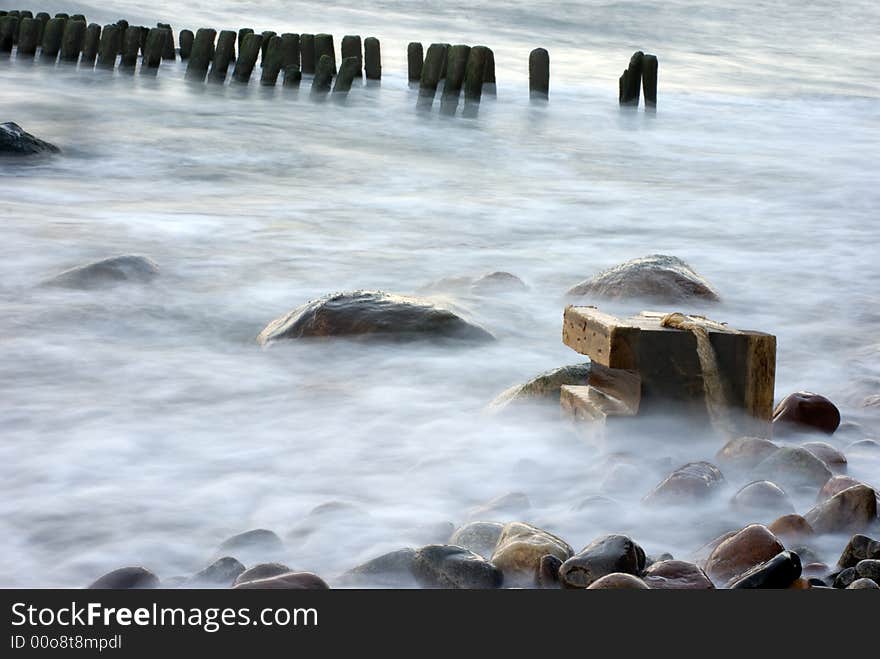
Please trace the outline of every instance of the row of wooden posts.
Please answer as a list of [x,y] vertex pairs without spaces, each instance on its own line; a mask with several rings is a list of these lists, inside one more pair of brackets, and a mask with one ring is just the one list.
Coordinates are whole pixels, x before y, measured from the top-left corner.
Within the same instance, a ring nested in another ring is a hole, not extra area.
[[[274,86],[283,71],[283,87],[299,87],[303,74],[313,75],[311,91],[318,93],[348,92],[355,78],[381,79],[381,52],[378,38],[347,35],[341,41],[341,65],[337,67],[333,36],[329,34],[256,33],[250,28],[217,31],[209,28],[179,31],[179,50],[175,48],[174,32],[169,24],[158,23],[154,28],[131,26],[124,19],[110,25],[87,24],[84,15],[59,13],[53,18],[47,12],[0,11],[0,53],[9,52],[16,46],[18,57],[36,57],[38,48],[40,60],[69,62],[112,69],[119,63],[120,69],[133,72],[140,56],[142,72],[155,72],[163,59],[174,60],[178,51],[181,59],[187,61],[186,79],[224,83],[233,64],[232,80],[248,84],[259,57],[261,66],[260,83]],[[441,112],[454,113],[463,91],[466,113],[480,102],[485,87],[490,95],[495,93],[495,57],[489,47],[432,43],[425,52],[421,43],[411,42],[407,49],[409,82],[419,86],[419,108],[430,108],[442,79]],[[619,103],[624,106],[639,105],[639,89],[643,84],[646,107],[656,108],[658,63],[656,56],[637,51],[619,80]],[[541,101],[549,98],[549,52],[542,47],[531,51],[528,62],[530,99]]]

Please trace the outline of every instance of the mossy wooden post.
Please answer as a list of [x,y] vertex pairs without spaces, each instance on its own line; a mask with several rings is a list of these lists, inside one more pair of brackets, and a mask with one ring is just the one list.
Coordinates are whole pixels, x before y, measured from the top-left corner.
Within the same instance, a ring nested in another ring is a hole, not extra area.
[[85,15],[81,14],[72,14],[74,15],[70,16],[70,20],[77,21],[81,21],[85,23],[87,22],[86,19]]
[[656,110],[657,100],[658,58],[654,55],[647,54],[643,56],[642,69],[643,92],[644,92],[646,110]]
[[447,54],[450,48],[451,48],[451,44],[447,43],[446,44],[442,44],[445,49],[444,54],[442,58],[441,67],[439,77],[440,80],[445,80],[446,76],[447,64]]
[[21,21],[19,29],[19,37],[17,55],[20,58],[28,57],[31,58],[35,56],[38,44],[38,40],[40,29],[40,22],[36,19],[24,17]]
[[408,81],[413,82],[420,81],[423,67],[423,62],[424,56],[422,43],[418,42],[409,42],[407,49],[408,75]]
[[[234,57],[237,34],[230,30],[222,30],[218,36],[216,48],[213,52],[213,59],[208,80],[213,83],[223,84],[227,76],[229,66]],[[196,48],[194,46],[193,53],[193,57],[195,57]],[[198,42],[198,35],[195,40]],[[213,44],[213,36],[211,40]]]
[[265,49],[262,61],[262,67],[260,83],[265,86],[275,86],[277,83],[277,79],[282,67],[283,56],[282,43],[282,38],[276,35],[270,37],[268,45]]
[[357,68],[356,76],[361,77],[363,68],[362,43],[360,35],[345,35],[342,39],[340,48],[342,61],[350,57],[356,58]]
[[100,42],[101,30],[101,26],[96,23],[88,24],[80,62],[81,66],[93,67],[97,57]]
[[365,75],[368,80],[381,80],[381,58],[380,43],[378,39],[374,37],[367,37],[364,41],[364,61]]
[[181,60],[188,60],[192,52],[194,40],[194,34],[191,30],[185,29],[180,31],[178,36],[179,48],[179,52]]
[[[208,67],[212,60],[216,61],[217,56],[214,45],[216,30],[209,28],[199,28],[196,33],[188,61],[185,79],[203,83],[208,71]],[[234,43],[235,33],[229,31],[225,31],[227,41],[232,42],[227,44],[227,50]],[[221,82],[225,79],[228,57],[222,72]],[[218,50],[220,45],[218,41]]]
[[44,32],[41,47],[41,60],[50,61],[55,61],[59,52],[65,24],[65,19],[59,18],[52,18],[47,23]]
[[448,50],[445,82],[441,99],[441,112],[450,115],[455,114],[458,106],[467,63],[470,51],[470,47],[466,45],[453,45]]
[[113,69],[116,63],[116,58],[119,52],[121,43],[121,28],[116,24],[108,24],[103,27],[101,34],[97,65],[100,68]]
[[74,63],[78,62],[79,58],[85,38],[87,24],[83,21],[71,19],[65,25],[60,52],[60,61],[70,63]]
[[268,30],[261,33],[262,40],[261,44],[260,63],[260,67],[264,66],[265,61],[268,48],[272,37],[277,36],[277,33],[274,31]]
[[254,30],[251,28],[242,28],[238,30],[237,41],[237,52],[241,52],[242,47],[244,39],[248,34],[254,34]]
[[122,39],[123,39],[121,51],[120,70],[131,73],[135,71],[137,64],[140,47],[140,31],[137,27],[126,29]]
[[316,67],[316,56],[314,35],[310,34],[300,34],[300,41],[301,72],[304,74],[314,74]]
[[[129,22],[124,19],[120,19],[115,23],[119,28],[119,47],[121,52],[122,46],[125,42],[125,37],[126,33],[129,28]],[[143,43],[140,44],[143,46]]]
[[302,73],[297,66],[288,66],[290,67],[285,67],[284,71],[283,88],[299,88],[302,78]]
[[18,24],[15,31],[14,39],[14,43],[17,47],[20,45],[21,35],[23,25],[25,19],[29,19],[33,20],[33,12],[26,10],[20,10],[18,17]]
[[167,31],[165,42],[162,54],[162,59],[167,60],[176,60],[176,50],[173,30],[170,24],[164,23],[157,23],[157,27],[166,29]]
[[42,39],[45,28],[48,22],[51,18],[47,12],[40,12],[35,15],[35,20],[39,21],[39,29],[37,42],[38,46],[42,43]]
[[464,86],[465,105],[475,106],[481,102],[482,90],[485,79],[485,71],[489,56],[489,49],[484,46],[476,46],[470,49],[465,75]]
[[155,74],[161,62],[166,41],[169,31],[164,28],[151,28],[149,32],[144,50],[141,71]]
[[233,73],[233,81],[246,85],[249,81],[261,50],[262,42],[262,35],[252,33],[245,35],[243,40],[238,59],[236,61]]
[[355,77],[359,77],[360,69],[357,57],[348,57],[342,59],[341,65],[333,87],[333,93],[347,94],[350,90]]
[[487,93],[493,96],[496,96],[496,88],[495,65],[494,51],[490,48],[486,47],[486,62],[484,76],[484,88]]
[[637,107],[639,103],[640,90],[644,55],[642,51],[638,51],[632,55],[628,67],[619,78],[619,103],[623,106],[633,106]]
[[15,15],[7,15],[0,18],[0,52],[10,53],[12,52],[15,40],[19,27],[19,17]]
[[285,33],[281,35],[281,50],[282,54],[281,65],[282,70],[286,71],[290,67],[300,68],[300,38],[298,34],[292,33]]
[[314,78],[312,82],[311,91],[312,94],[325,94],[330,91],[332,81],[335,71],[335,67],[334,60],[327,54],[321,56],[317,64]]
[[419,91],[419,107],[426,108],[430,108],[445,65],[447,48],[446,44],[434,43],[429,46],[422,66]]
[[529,82],[530,98],[537,100],[547,100],[549,96],[549,54],[547,50],[543,48],[537,48],[531,51],[529,58]]
[[330,57],[333,70],[333,74],[335,77],[337,68],[336,59],[334,40],[332,35],[323,33],[315,35],[315,53],[316,61],[320,62],[320,58],[325,55]]

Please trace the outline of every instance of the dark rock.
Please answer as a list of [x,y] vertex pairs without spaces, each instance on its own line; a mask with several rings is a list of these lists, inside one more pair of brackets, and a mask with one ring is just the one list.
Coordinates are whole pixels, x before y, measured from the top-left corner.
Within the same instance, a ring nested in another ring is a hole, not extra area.
[[449,589],[486,589],[499,588],[503,580],[502,571],[478,555],[464,548],[450,545],[428,545],[416,551],[413,560],[413,575],[423,587]]
[[562,385],[586,385],[588,380],[590,371],[590,362],[565,366],[542,373],[525,383],[513,386],[500,394],[490,403],[489,408],[494,411],[498,411],[513,403],[527,401],[545,401],[559,404],[560,389]]
[[547,589],[560,587],[559,571],[563,562],[556,556],[548,554],[542,557],[540,561],[536,582],[537,587]]
[[752,482],[746,485],[735,494],[732,500],[732,504],[741,511],[749,513],[758,512],[771,512],[775,513],[794,512],[795,508],[791,501],[784,491],[775,484],[769,481],[764,480]]
[[266,345],[279,340],[310,337],[351,336],[376,337],[401,339],[445,338],[472,341],[487,341],[495,338],[483,328],[466,321],[451,311],[441,308],[426,300],[374,291],[356,291],[329,295],[309,302],[270,323],[257,338],[258,343]]
[[156,263],[148,258],[137,255],[123,255],[104,259],[69,269],[46,281],[44,285],[78,289],[93,289],[111,286],[124,282],[131,282],[144,283],[149,282],[159,274],[159,269]]
[[774,434],[788,434],[813,430],[827,434],[833,434],[840,423],[840,414],[838,409],[830,400],[823,396],[812,392],[800,391],[789,395],[778,404],[773,414],[773,428]]
[[852,582],[846,589],[880,589],[880,585],[875,581],[870,579],[864,578],[859,578]]
[[28,133],[14,122],[0,123],[0,156],[7,155],[38,155],[60,152],[59,148]]
[[735,531],[730,531],[716,537],[705,544],[695,551],[693,553],[691,557],[694,563],[698,565],[701,569],[705,569],[708,560],[716,548],[725,541],[737,535]]
[[330,588],[325,581],[315,574],[307,572],[288,572],[277,576],[237,583],[233,588],[236,589],[282,589],[305,590],[321,590]]
[[828,443],[816,441],[802,444],[802,447],[808,450],[818,458],[823,461],[832,473],[841,473],[846,471],[847,467],[847,459],[842,453]]
[[736,472],[744,472],[753,469],[762,461],[778,450],[778,446],[765,438],[749,437],[737,437],[727,442],[715,455],[716,462],[725,470],[730,470]]
[[719,300],[719,296],[707,281],[695,272],[688,264],[674,256],[660,255],[652,255],[625,262],[602,272],[570,289],[566,295],[582,297],[586,296],[616,299],[635,298],[642,298],[664,303],[674,303],[697,299],[715,302]]
[[802,569],[799,555],[790,551],[783,551],[764,563],[754,567],[731,582],[728,588],[735,589],[784,589],[789,587],[800,577]]
[[[811,548],[806,545],[796,545],[788,548],[798,554],[803,565],[822,562],[820,556]],[[831,571],[829,569],[826,574]]]
[[592,582],[586,589],[649,589],[645,582],[638,577],[627,573],[612,573],[599,578]]
[[880,559],[864,559],[858,563],[855,567],[858,578],[868,578],[880,584]]
[[877,519],[877,499],[875,491],[870,487],[863,485],[856,485],[836,494],[807,512],[804,517],[818,534],[835,533],[855,533],[866,529]]
[[715,587],[704,571],[697,564],[678,560],[661,560],[650,565],[643,576],[643,581],[652,589],[714,589]]
[[757,477],[766,479],[792,490],[802,486],[821,488],[832,475],[826,464],[808,450],[800,447],[782,447],[766,458],[756,467],[754,472]]
[[651,505],[660,505],[682,503],[706,500],[719,492],[724,482],[723,476],[720,470],[709,462],[691,462],[677,469],[659,484],[643,499],[644,503]]
[[765,526],[758,524],[753,524],[744,528],[733,536],[722,542],[713,550],[706,563],[706,573],[717,584],[724,584],[745,573],[752,568],[769,560],[784,550],[783,546],[779,541]]
[[233,585],[237,585],[244,582],[251,581],[273,577],[283,574],[293,572],[290,568],[282,563],[261,563],[253,566],[240,573],[235,579]]
[[232,585],[236,578],[245,571],[245,566],[236,559],[232,557],[227,556],[219,559],[193,576],[190,582],[194,585],[214,585],[227,587]]
[[801,516],[797,514],[788,514],[780,517],[770,524],[768,528],[772,533],[782,540],[788,542],[797,541],[801,541],[814,535],[814,530],[810,524]]
[[117,590],[132,589],[151,589],[159,587],[159,580],[157,576],[150,571],[142,567],[124,567],[112,571],[102,576],[89,586],[89,589],[113,589]]
[[411,548],[403,548],[374,558],[349,570],[340,577],[340,584],[347,586],[357,586],[395,588],[408,587],[416,584],[413,572],[416,551]]
[[493,522],[476,521],[467,524],[454,531],[449,540],[449,544],[462,547],[488,559],[493,554],[504,529],[504,524]]
[[865,535],[857,534],[852,536],[847,545],[844,549],[838,561],[839,568],[855,567],[860,561],[868,559],[880,559],[880,540],[875,540]]
[[635,575],[641,574],[645,567],[645,555],[640,546],[627,536],[614,534],[601,537],[564,562],[559,571],[560,581],[565,588],[587,588],[595,581],[606,575],[619,572]]
[[846,588],[858,578],[857,572],[855,567],[850,567],[843,570],[834,576],[833,585],[834,588],[842,589]]
[[533,586],[538,580],[541,562],[545,555],[554,555],[562,562],[571,557],[573,552],[570,546],[562,539],[546,531],[525,523],[514,522],[506,524],[491,557],[491,562],[504,573],[505,582],[509,585],[522,585]]

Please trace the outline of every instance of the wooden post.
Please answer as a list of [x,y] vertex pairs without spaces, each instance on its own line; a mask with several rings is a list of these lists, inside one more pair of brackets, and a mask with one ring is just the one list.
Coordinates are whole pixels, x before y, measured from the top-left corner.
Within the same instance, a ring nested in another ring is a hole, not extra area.
[[[209,64],[213,58],[215,68],[218,55],[215,51],[214,46],[216,30],[209,28],[199,28],[196,33],[188,60],[185,80],[204,82],[208,71]],[[225,31],[227,41],[226,48],[230,47],[229,40],[234,41],[236,34],[230,31]],[[224,65],[221,81],[225,79],[226,70],[228,63],[228,58]],[[221,46],[218,41],[218,52]],[[223,38],[223,33],[221,33],[221,41]],[[214,70],[212,69],[212,79]]]
[[179,53],[182,60],[188,60],[192,52],[194,40],[194,34],[191,30],[185,29],[180,31],[178,39],[179,41]]
[[421,73],[419,93],[420,101],[420,107],[426,108],[430,108],[438,85],[445,67],[447,48],[446,44],[435,43],[430,45],[427,51],[422,68]]
[[[100,68],[113,69],[115,66],[121,43],[121,30],[119,26],[115,24],[108,24],[103,27],[101,35],[97,65]],[[49,29],[47,24],[47,35]]]
[[347,35],[342,38],[341,45],[341,57],[343,61],[347,58],[355,57],[357,66],[356,76],[359,77],[362,75],[363,65],[362,46],[361,37],[358,35]]
[[323,33],[315,35],[315,56],[317,61],[320,61],[321,57],[325,55],[330,56],[334,77],[336,74],[336,61],[334,41],[332,35]]
[[315,46],[314,35],[310,34],[300,34],[300,40],[301,74],[314,74],[316,67]]
[[423,48],[421,43],[417,42],[410,42],[407,48],[408,72],[408,81],[413,82],[420,81],[423,67]]
[[164,28],[152,28],[149,31],[144,50],[144,54],[142,64],[142,72],[146,70],[153,70],[158,68],[161,62],[165,45],[168,35],[168,30]]
[[64,62],[73,63],[77,62],[85,40],[86,24],[84,21],[70,19],[66,24],[62,38],[62,42],[60,50],[60,61]]
[[316,67],[316,71],[312,82],[311,91],[312,94],[325,94],[330,91],[332,79],[335,72],[335,65],[333,59],[327,54],[321,56]]
[[277,36],[277,33],[274,31],[268,30],[261,33],[262,38],[260,63],[261,67],[264,66],[265,59],[267,54],[268,47],[270,43],[272,37]]
[[163,28],[167,30],[166,37],[162,54],[162,59],[169,60],[176,60],[176,53],[173,29],[170,24],[162,23],[157,23],[157,28]]
[[290,67],[300,68],[300,38],[298,34],[292,33],[285,33],[281,35],[281,43],[282,59],[281,64],[282,70],[286,71]]
[[454,45],[448,49],[446,76],[441,102],[441,113],[453,115],[457,110],[466,68],[470,51],[470,47],[466,45]]
[[495,96],[496,92],[495,62],[494,53],[491,48],[486,47],[486,60],[484,78],[485,89],[488,94]]
[[83,14],[75,14],[70,17],[70,20],[75,21],[80,21],[86,23],[87,23],[86,18]]
[[46,25],[51,18],[47,12],[40,12],[36,14],[35,18],[39,23],[39,29],[37,41],[38,46],[42,43],[42,39],[45,28]]
[[333,87],[333,93],[339,93],[346,94],[350,91],[354,78],[359,77],[360,67],[357,57],[348,57],[342,59],[341,65]]
[[21,35],[22,29],[25,19],[29,19],[33,20],[33,12],[26,10],[20,10],[18,16],[18,24],[15,31],[14,38],[14,43],[16,46],[20,46]]
[[261,85],[268,86],[275,86],[283,63],[282,37],[274,35],[269,38],[268,46],[266,46],[262,60]]
[[283,88],[298,88],[300,85],[302,77],[302,73],[298,67],[294,66],[288,66],[284,70]]
[[485,80],[487,63],[490,51],[486,46],[474,46],[470,51],[467,64],[464,83],[465,106],[479,104],[481,100],[483,84]]
[[21,21],[19,29],[19,37],[17,54],[19,58],[30,57],[34,57],[38,43],[38,38],[40,30],[40,22],[35,19],[25,17]]
[[241,52],[244,40],[245,37],[249,34],[254,34],[254,30],[250,28],[242,28],[238,30],[237,43],[237,52]]
[[88,25],[81,58],[81,66],[86,66],[93,67],[95,63],[99,47],[101,32],[101,27],[98,23],[93,23]]
[[[217,40],[216,50],[213,50],[213,58],[209,78],[209,82],[224,84],[227,75],[230,62],[234,59],[235,47],[237,37],[236,33],[230,30],[221,31]],[[193,54],[194,58],[196,49],[194,45]],[[211,40],[213,45],[213,36]],[[196,40],[198,43],[198,35]]]
[[647,54],[643,56],[642,74],[643,88],[646,108],[651,110],[656,109],[657,99],[658,58],[654,55]]
[[0,52],[11,53],[13,49],[15,39],[19,26],[19,20],[18,16],[8,14],[0,19]]
[[547,50],[543,48],[537,48],[531,51],[529,58],[529,86],[531,99],[544,100],[548,99],[549,93],[549,54]]
[[637,51],[631,58],[627,69],[624,71],[619,80],[619,104],[625,106],[638,106],[639,100],[641,81],[644,55],[642,51]]
[[65,19],[56,17],[49,20],[44,31],[41,49],[41,60],[48,61],[55,61],[58,55],[60,49],[65,23]]
[[233,80],[242,84],[247,84],[250,78],[261,50],[262,40],[262,35],[258,35],[253,33],[249,33],[244,37],[240,51],[233,72]]
[[367,37],[364,41],[364,61],[366,78],[370,80],[377,80],[381,79],[381,60],[380,43],[378,39],[374,37]]
[[126,29],[122,38],[120,69],[132,74],[136,68],[140,49],[140,39],[141,33],[140,29],[136,27]]

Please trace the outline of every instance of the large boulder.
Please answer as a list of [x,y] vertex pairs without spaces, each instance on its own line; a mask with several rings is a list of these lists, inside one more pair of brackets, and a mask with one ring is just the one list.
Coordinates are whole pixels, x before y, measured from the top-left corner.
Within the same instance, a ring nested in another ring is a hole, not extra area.
[[257,342],[264,346],[279,340],[311,337],[354,336],[389,340],[448,339],[476,342],[491,341],[495,338],[485,329],[465,320],[453,312],[426,300],[381,292],[382,291],[359,291],[332,294],[311,301],[269,323],[258,335]]
[[564,385],[583,385],[587,384],[590,372],[590,362],[564,366],[540,374],[523,384],[514,385],[501,393],[489,404],[489,411],[497,411],[511,404],[526,401],[548,401],[559,405],[560,388]]
[[862,484],[861,481],[846,475],[838,475],[829,479],[820,490],[817,496],[817,502],[822,502],[843,491],[851,487]]
[[865,535],[857,534],[852,536],[842,553],[838,561],[838,566],[843,569],[856,566],[860,561],[868,559],[880,559],[880,540],[875,540]]
[[525,523],[516,522],[505,525],[491,558],[491,562],[504,573],[505,581],[509,584],[535,585],[539,579],[542,559],[548,554],[564,562],[573,555],[573,550],[565,541],[548,532]]
[[416,586],[413,568],[416,551],[411,548],[404,548],[381,555],[353,568],[342,575],[339,580],[340,584],[347,586],[398,588]]
[[668,476],[643,498],[644,503],[651,505],[688,503],[705,500],[718,493],[724,483],[724,478],[720,470],[709,462],[692,462],[678,468]]
[[325,581],[315,574],[307,572],[288,572],[282,574],[266,578],[239,582],[232,588],[237,589],[270,590],[272,589],[295,590],[324,590],[329,588]]
[[138,566],[125,567],[114,570],[100,577],[87,588],[92,589],[112,589],[117,590],[140,589],[151,589],[159,587],[159,579],[155,574],[145,568]]
[[44,141],[25,131],[18,124],[11,122],[0,123],[0,156],[11,155],[36,155],[57,153],[61,150],[51,143]]
[[838,409],[828,398],[816,393],[804,391],[799,391],[789,395],[778,404],[773,413],[773,428],[774,434],[789,434],[806,431],[820,432],[826,434],[833,434],[840,424],[840,413]]
[[769,513],[773,514],[792,513],[795,509],[793,504],[785,492],[775,484],[769,481],[763,480],[749,483],[739,490],[732,499],[733,506],[741,512],[753,514],[758,513]]
[[792,513],[784,515],[778,518],[771,523],[768,528],[773,534],[785,542],[798,542],[812,537],[815,533],[811,525],[800,515]]
[[46,281],[44,285],[86,290],[109,287],[125,282],[146,283],[154,279],[159,273],[158,265],[149,258],[138,255],[121,255],[103,259],[66,270]]
[[791,490],[803,487],[821,488],[832,475],[825,463],[808,450],[801,447],[784,447],[779,449],[759,463],[753,472],[756,477],[769,480]]
[[825,463],[831,472],[838,474],[846,471],[847,467],[847,460],[844,454],[826,442],[817,441],[813,441],[802,444],[802,447],[808,450]]
[[754,567],[736,578],[727,586],[732,589],[786,589],[801,577],[802,568],[799,556],[795,553],[790,551],[783,551],[767,561]]
[[684,589],[715,589],[714,585],[702,569],[694,563],[674,559],[672,560],[662,560],[654,563],[648,567],[641,579],[652,589],[671,589],[675,590]]
[[455,530],[449,540],[449,544],[465,548],[485,558],[490,558],[494,552],[500,538],[504,530],[504,523],[476,521],[467,524]]
[[784,550],[782,543],[764,526],[759,524],[751,524],[717,546],[709,557],[706,566],[706,571],[710,578],[717,584],[724,584],[754,567],[769,560]]
[[677,257],[664,255],[650,255],[625,262],[602,272],[578,284],[570,289],[566,295],[580,297],[585,296],[617,299],[640,298],[665,303],[674,303],[697,299],[714,302],[719,301],[719,295],[706,280],[699,275],[686,263]]
[[744,436],[731,439],[715,454],[715,459],[718,465],[726,471],[737,472],[745,472],[755,468],[758,464],[777,450],[779,446],[766,439],[756,437]]
[[599,538],[563,563],[559,571],[560,582],[565,587],[575,589],[586,589],[594,582],[604,576],[620,572],[633,575],[640,575],[645,568],[646,558],[643,549],[627,536],[612,534]]
[[416,579],[423,587],[449,589],[492,589],[501,587],[503,580],[502,572],[495,566],[478,555],[464,548],[451,545],[428,545],[416,551],[412,566],[412,571]]
[[877,500],[875,490],[865,485],[861,484],[849,488],[838,493],[817,505],[803,516],[818,534],[846,533],[856,533],[864,530],[874,523],[877,517]]

